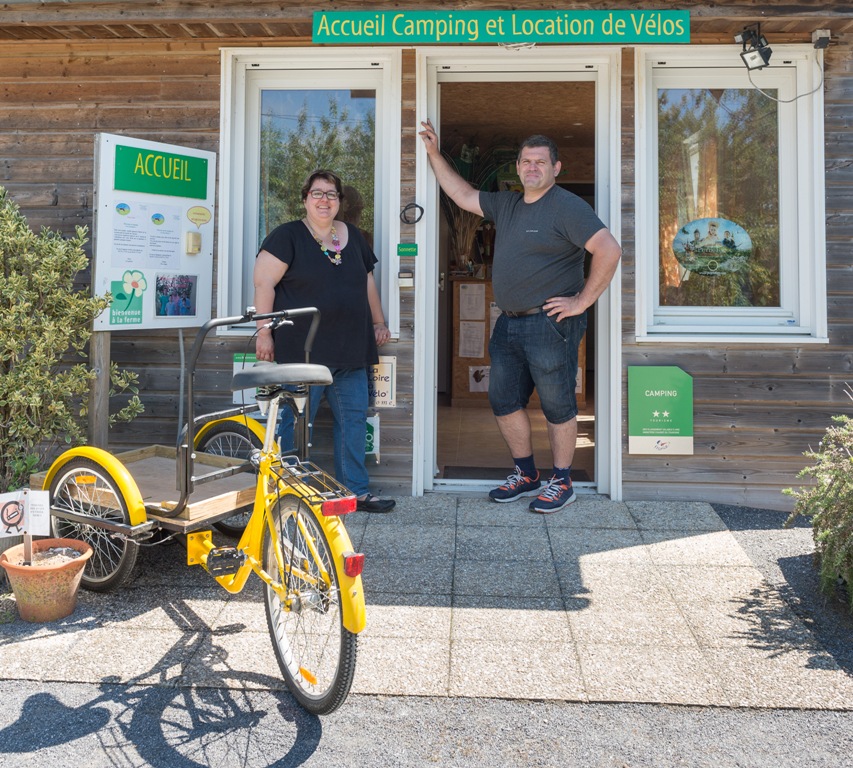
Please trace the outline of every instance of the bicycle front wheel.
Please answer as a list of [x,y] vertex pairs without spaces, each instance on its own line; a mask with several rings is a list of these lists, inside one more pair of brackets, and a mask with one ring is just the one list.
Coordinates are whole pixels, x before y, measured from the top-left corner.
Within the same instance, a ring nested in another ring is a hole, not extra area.
[[287,588],[287,599],[283,602],[269,586],[265,586],[265,603],[268,625],[278,662],[286,684],[301,706],[315,714],[327,714],[338,708],[346,698],[352,683],[356,664],[357,636],[343,627],[340,588],[326,534],[309,508],[292,495],[278,501],[271,513],[273,532],[267,527],[264,544],[264,570]]

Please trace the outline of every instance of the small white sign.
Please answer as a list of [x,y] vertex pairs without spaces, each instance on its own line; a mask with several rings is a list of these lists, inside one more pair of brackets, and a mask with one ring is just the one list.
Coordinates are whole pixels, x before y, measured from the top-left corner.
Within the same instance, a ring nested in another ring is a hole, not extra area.
[[[247,368],[251,368],[256,362],[256,353],[235,353],[233,356],[233,375]],[[234,391],[232,402],[238,405],[251,404],[256,402],[256,388],[245,389]]]
[[378,465],[380,461],[380,416],[377,414],[367,417],[366,441],[365,450],[366,456],[374,456]]
[[25,515],[27,522],[27,533],[38,536],[48,536],[51,534],[50,525],[50,516],[49,491],[26,491],[28,502],[24,504],[26,510]]
[[370,371],[368,384],[371,403],[373,408],[396,408],[396,356],[380,356],[379,361]]
[[16,491],[0,495],[0,535],[8,537],[26,534],[40,536],[50,536],[50,516],[49,491],[31,491],[27,489]]

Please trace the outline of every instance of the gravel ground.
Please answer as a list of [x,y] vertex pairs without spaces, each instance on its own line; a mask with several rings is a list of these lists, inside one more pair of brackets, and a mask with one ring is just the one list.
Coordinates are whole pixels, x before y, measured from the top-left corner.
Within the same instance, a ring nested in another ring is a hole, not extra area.
[[783,528],[788,515],[784,512],[714,503],[713,507],[766,580],[776,588],[797,615],[847,674],[853,675],[853,616],[843,601],[842,596],[829,597],[821,592],[818,573],[813,554],[814,546],[811,528],[807,520],[798,519],[791,528]]

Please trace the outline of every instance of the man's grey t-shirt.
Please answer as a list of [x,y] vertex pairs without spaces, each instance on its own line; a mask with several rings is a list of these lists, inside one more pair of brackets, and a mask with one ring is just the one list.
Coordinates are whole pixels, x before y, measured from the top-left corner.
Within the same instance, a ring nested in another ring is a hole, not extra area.
[[492,279],[495,301],[501,309],[510,312],[520,312],[541,306],[548,298],[575,294],[583,290],[584,244],[604,226],[591,207],[574,194],[554,185],[543,197],[531,204],[525,203],[521,192],[479,192],[480,206],[486,218],[494,222],[496,229]]

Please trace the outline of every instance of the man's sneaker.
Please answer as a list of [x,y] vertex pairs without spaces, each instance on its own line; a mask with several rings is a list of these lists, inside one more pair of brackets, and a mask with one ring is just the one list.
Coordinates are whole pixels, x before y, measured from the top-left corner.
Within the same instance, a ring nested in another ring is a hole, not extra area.
[[509,502],[522,497],[527,497],[537,495],[541,486],[541,481],[539,478],[539,473],[537,470],[535,478],[529,477],[523,474],[520,468],[516,465],[515,472],[507,477],[506,483],[490,491],[489,496],[493,501],[500,502]]
[[548,514],[556,512],[574,501],[576,496],[573,490],[571,480],[567,481],[552,475],[544,490],[529,506],[530,511],[544,514]]

